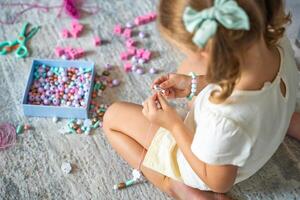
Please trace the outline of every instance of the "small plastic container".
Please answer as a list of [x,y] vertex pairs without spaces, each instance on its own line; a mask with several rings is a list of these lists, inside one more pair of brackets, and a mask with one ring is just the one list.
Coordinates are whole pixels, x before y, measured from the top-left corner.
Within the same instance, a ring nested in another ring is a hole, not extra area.
[[[90,62],[82,61],[77,61],[55,60],[43,60],[37,59],[33,60],[31,68],[27,82],[25,91],[23,97],[22,105],[25,116],[42,117],[48,117],[71,118],[79,118],[84,119],[88,118],[89,109],[94,81],[95,71],[94,67],[94,63]],[[28,103],[28,96],[31,86],[33,82],[34,70],[35,66],[44,64],[50,67],[77,68],[85,68],[83,69],[90,68],[91,70],[91,85],[88,92],[88,97],[85,107],[52,106],[42,105],[34,105]]]

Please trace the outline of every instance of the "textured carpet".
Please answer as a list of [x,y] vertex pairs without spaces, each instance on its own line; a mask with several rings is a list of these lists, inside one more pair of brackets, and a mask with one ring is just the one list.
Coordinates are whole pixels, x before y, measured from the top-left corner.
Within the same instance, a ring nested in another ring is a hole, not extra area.
[[[56,45],[82,47],[89,52],[85,59],[96,63],[97,70],[101,72],[101,66],[107,63],[120,66],[119,54],[124,48],[121,39],[112,37],[112,30],[114,25],[119,22],[123,24],[137,16],[155,9],[156,0],[141,1],[127,0],[98,0],[101,10],[97,15],[91,17],[87,16],[82,20],[86,27],[83,36],[78,39],[61,40],[59,34],[62,28],[69,27],[71,21],[68,17],[56,18],[57,10],[52,10],[48,13],[39,12],[35,10],[28,12],[15,25],[0,25],[0,40],[11,40],[15,38],[21,28],[23,22],[28,21],[35,25],[41,25],[42,29],[30,42],[31,56],[25,59],[16,59],[13,54],[0,57],[0,122],[8,121],[16,125],[25,122],[31,123],[34,129],[18,137],[15,147],[0,152],[0,199],[28,199],[32,200],[43,199],[154,199],[169,199],[165,195],[148,183],[139,185],[117,192],[113,191],[112,186],[116,183],[130,177],[130,167],[111,149],[100,128],[92,136],[74,135],[63,136],[58,131],[68,122],[64,119],[56,124],[50,119],[40,118],[28,118],[23,115],[21,101],[26,81],[33,58],[55,58],[53,49]],[[235,186],[229,194],[237,199],[300,199],[300,155],[299,142],[287,137],[284,142],[269,162],[255,175],[249,179]],[[150,94],[148,88],[154,76],[149,74],[141,76],[134,74],[125,74],[122,68],[117,68],[111,75],[122,79],[122,86],[106,90],[100,102],[109,104],[118,100],[140,103]],[[150,34],[150,37],[141,41],[141,45],[155,52],[155,57],[146,67],[156,67],[166,72],[173,71],[183,57],[181,54],[161,39],[154,23],[138,28]],[[75,168],[72,174],[66,175],[62,173],[60,166],[63,161],[71,162]],[[92,42],[93,35],[98,35],[110,42],[98,48],[93,47]],[[1,21],[21,8],[4,9],[0,8]],[[49,0],[47,1],[38,1],[44,4],[57,5],[59,1]],[[290,31],[292,40],[295,31]],[[1,2],[11,2],[8,0],[1,0]],[[292,4],[294,10],[296,5]],[[89,1],[93,3],[97,1]]]

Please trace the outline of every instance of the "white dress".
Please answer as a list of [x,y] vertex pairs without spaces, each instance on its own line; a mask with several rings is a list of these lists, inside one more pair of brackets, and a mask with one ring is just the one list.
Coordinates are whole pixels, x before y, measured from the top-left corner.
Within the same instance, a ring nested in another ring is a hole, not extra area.
[[[295,110],[296,102],[296,95],[299,81],[298,74],[291,47],[287,38],[283,38],[280,44],[279,50],[281,57],[280,69],[276,78],[272,83],[266,82],[261,90],[253,91],[234,91],[230,98],[230,103],[216,104],[211,103],[208,98],[213,90],[218,86],[211,84],[201,91],[197,97],[194,104],[194,109],[186,116],[185,124],[195,133],[191,147],[191,150],[198,159],[208,164],[217,165],[233,165],[238,166],[238,172],[235,183],[241,182],[256,173],[270,159],[284,139],[292,115]],[[147,167],[159,172],[176,180],[182,181],[189,186],[203,190],[211,190],[192,169],[180,150],[171,134],[165,129],[160,129],[154,139],[148,150],[143,164]],[[282,81],[286,88],[286,92],[285,96],[281,93],[280,84]]]

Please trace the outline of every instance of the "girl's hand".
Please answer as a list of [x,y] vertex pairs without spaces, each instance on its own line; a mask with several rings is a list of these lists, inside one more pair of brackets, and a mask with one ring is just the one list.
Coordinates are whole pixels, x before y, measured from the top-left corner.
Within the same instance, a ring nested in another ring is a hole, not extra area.
[[[180,123],[184,123],[183,122],[181,118],[176,111],[176,110],[171,107],[160,93],[156,93],[147,99],[143,104],[143,111],[142,111],[145,117],[152,123],[159,125],[159,126],[171,131],[174,127]],[[160,109],[157,105],[157,101],[159,103],[161,108]]]
[[169,99],[176,98],[183,98],[189,95],[191,90],[191,77],[186,75],[172,73],[172,74],[165,75],[158,78],[154,80],[151,86],[152,90],[154,87],[154,85],[158,85],[163,89],[165,90],[164,96]]

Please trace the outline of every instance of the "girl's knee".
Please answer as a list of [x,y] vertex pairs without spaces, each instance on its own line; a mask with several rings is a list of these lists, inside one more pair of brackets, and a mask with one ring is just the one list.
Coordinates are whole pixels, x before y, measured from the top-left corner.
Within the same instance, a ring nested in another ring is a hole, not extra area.
[[103,127],[106,133],[107,133],[108,128],[109,129],[111,129],[113,124],[111,123],[115,120],[113,119],[117,116],[118,110],[120,113],[120,110],[124,103],[122,102],[116,102],[109,106],[109,107],[106,111],[103,118]]

